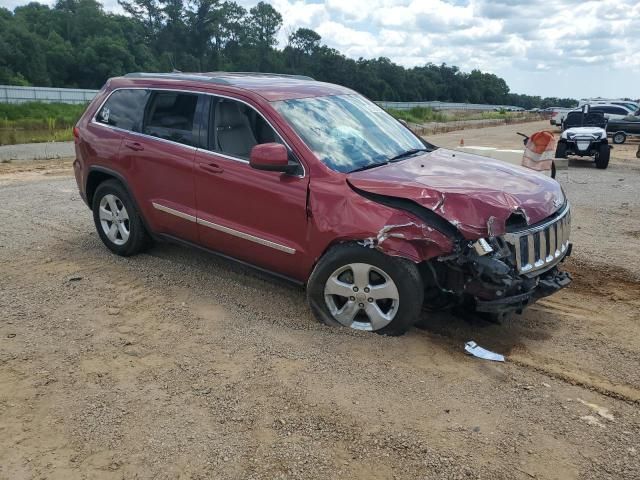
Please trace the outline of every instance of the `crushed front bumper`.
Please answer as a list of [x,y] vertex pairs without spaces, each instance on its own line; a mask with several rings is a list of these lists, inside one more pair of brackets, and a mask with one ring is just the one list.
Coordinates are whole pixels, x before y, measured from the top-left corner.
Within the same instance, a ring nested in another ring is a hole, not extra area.
[[512,312],[521,313],[524,308],[532,304],[539,299],[551,295],[559,290],[568,286],[571,282],[571,277],[568,272],[560,271],[556,266],[538,277],[536,286],[530,290],[524,293],[509,296],[492,300],[482,300],[476,299],[476,311],[491,313],[505,313]]

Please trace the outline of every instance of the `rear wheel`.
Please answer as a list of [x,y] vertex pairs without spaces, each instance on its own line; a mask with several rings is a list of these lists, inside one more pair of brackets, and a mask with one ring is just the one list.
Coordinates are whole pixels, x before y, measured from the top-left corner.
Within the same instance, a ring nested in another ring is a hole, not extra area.
[[612,140],[614,144],[624,144],[626,140],[626,134],[623,132],[617,132],[613,135]]
[[137,210],[125,188],[116,180],[107,180],[98,186],[93,198],[93,214],[95,226],[102,241],[112,252],[122,256],[131,256],[144,250],[151,242]]
[[608,144],[604,143],[600,145],[595,157],[595,164],[598,169],[605,169],[608,167],[610,156],[610,148]]
[[567,158],[567,147],[566,143],[562,142],[559,142],[556,149],[555,157],[558,158]]
[[319,262],[308,281],[307,296],[311,309],[317,319],[331,326],[342,326],[389,335],[400,335],[404,333],[416,323],[422,307],[424,295],[423,281],[415,264],[407,260],[386,255],[376,250],[355,244],[343,244],[332,248]]

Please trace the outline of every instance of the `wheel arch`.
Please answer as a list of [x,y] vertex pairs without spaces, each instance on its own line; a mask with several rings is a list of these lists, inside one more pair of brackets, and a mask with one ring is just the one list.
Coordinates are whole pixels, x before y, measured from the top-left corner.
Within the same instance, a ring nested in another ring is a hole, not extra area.
[[99,185],[104,182],[111,179],[119,181],[123,186],[136,205],[137,209],[138,205],[124,177],[119,173],[106,167],[96,166],[91,166],[86,181],[85,190],[88,203],[91,209],[94,195]]
[[91,166],[88,173],[85,188],[87,203],[91,210],[93,207],[93,198],[99,185],[109,180],[117,180],[123,187],[126,191],[134,205],[134,206],[142,221],[146,230],[151,234],[152,232],[146,219],[143,214],[138,202],[131,188],[123,175],[109,168],[100,166]]
[[[349,185],[358,198],[375,203],[388,212],[388,218],[383,222],[376,223],[369,233],[355,236],[353,231],[345,231],[343,235],[336,236],[326,243],[311,265],[305,285],[320,262],[336,247],[352,244],[377,250],[388,256],[406,260],[418,265],[441,255],[452,254],[459,250],[461,243],[464,243],[464,238],[456,226],[434,212],[410,200],[371,193]],[[353,208],[357,202],[349,202],[348,208]],[[361,209],[364,205],[358,204],[357,208]]]

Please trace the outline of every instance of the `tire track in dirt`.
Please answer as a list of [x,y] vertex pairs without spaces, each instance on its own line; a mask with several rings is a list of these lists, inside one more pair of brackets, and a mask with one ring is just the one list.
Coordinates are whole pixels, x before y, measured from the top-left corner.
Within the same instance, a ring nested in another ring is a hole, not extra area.
[[[634,320],[640,306],[640,284],[629,277],[629,273],[624,270],[610,267],[605,269],[592,266],[584,262],[572,262],[568,266],[575,279],[568,291],[571,295],[562,300],[552,297],[542,300],[531,308],[532,310],[570,318],[584,324],[596,318],[606,318],[610,328],[612,323],[620,336],[610,338],[613,344],[607,347],[613,350],[625,348],[615,342],[631,342],[628,348],[633,356],[632,346],[637,346],[638,331],[637,324]],[[640,400],[640,386],[628,383],[614,382],[589,368],[589,365],[572,365],[535,353],[525,348],[516,348],[508,359],[519,365],[529,368],[575,385],[579,385],[607,396],[638,404]],[[607,300],[615,300],[616,308],[612,309]],[[630,318],[624,318],[625,312],[629,312]]]

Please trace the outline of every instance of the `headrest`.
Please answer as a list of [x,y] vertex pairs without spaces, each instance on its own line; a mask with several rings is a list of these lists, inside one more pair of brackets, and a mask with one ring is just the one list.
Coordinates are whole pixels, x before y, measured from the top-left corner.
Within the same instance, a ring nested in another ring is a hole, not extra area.
[[157,97],[155,103],[156,109],[160,109],[164,110],[173,107],[176,101],[178,94],[162,94]]
[[230,102],[220,101],[216,107],[216,123],[219,128],[231,128],[243,125],[245,125],[246,119],[245,115],[241,112],[239,104],[235,102]]

